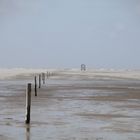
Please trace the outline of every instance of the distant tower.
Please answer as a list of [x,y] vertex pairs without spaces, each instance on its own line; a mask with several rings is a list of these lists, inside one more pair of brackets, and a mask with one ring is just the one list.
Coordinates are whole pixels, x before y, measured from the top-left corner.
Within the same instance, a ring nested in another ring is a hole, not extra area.
[[85,64],[81,64],[81,71],[86,71],[86,65]]

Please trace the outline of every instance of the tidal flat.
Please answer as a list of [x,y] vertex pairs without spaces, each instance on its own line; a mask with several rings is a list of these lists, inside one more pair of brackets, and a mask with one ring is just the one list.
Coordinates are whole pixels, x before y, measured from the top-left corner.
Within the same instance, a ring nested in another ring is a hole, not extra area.
[[[22,73],[5,79],[4,78],[0,80],[0,140],[139,140],[140,138],[140,80],[136,77],[134,72],[129,72],[127,77],[125,72],[116,72],[105,71],[107,72],[99,71],[86,71],[84,72],[72,70],[55,70],[52,75],[45,80],[45,84],[42,84],[41,89],[38,88],[38,95],[36,98],[34,95],[34,75],[37,75],[39,73],[27,74]],[[31,121],[29,125],[25,125],[25,106],[26,86],[28,82],[32,82],[31,117]]]

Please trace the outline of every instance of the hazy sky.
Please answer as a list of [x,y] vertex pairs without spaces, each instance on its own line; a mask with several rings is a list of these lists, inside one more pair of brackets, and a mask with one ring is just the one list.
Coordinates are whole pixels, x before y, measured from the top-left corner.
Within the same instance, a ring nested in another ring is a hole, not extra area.
[[0,67],[63,67],[68,68],[75,67],[79,67],[81,63],[85,63],[88,67],[99,68],[140,68],[140,0],[0,0]]

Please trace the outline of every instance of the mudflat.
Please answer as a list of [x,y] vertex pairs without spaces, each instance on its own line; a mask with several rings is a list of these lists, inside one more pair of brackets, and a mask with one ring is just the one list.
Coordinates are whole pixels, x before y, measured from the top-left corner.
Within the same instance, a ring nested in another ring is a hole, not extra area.
[[[113,76],[110,72],[102,74],[97,71],[93,73],[83,72],[78,71],[78,72],[69,71],[65,70],[66,71],[55,71],[54,75],[46,79],[46,83],[42,85],[41,89],[38,89],[38,95],[36,98],[34,95],[34,74],[13,76],[12,78],[0,80],[0,140],[68,140],[140,140],[140,80],[132,77],[122,77],[123,73],[120,77],[118,76]],[[25,101],[26,85],[28,82],[32,82],[32,93],[31,116],[31,125],[25,125]]]

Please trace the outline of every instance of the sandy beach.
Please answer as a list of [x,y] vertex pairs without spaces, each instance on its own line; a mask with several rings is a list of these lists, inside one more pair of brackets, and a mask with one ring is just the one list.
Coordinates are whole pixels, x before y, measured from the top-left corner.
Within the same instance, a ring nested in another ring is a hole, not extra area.
[[[15,69],[10,70],[0,70],[0,111],[0,140],[139,140],[140,138],[140,71],[122,70],[89,70],[84,72],[74,69],[49,70],[53,75],[46,79],[46,83],[38,90],[38,96],[34,97],[34,76],[42,72],[48,73],[46,69],[35,70]],[[30,81],[32,84],[32,94],[31,117],[31,125],[25,125],[25,100],[26,86]]]

